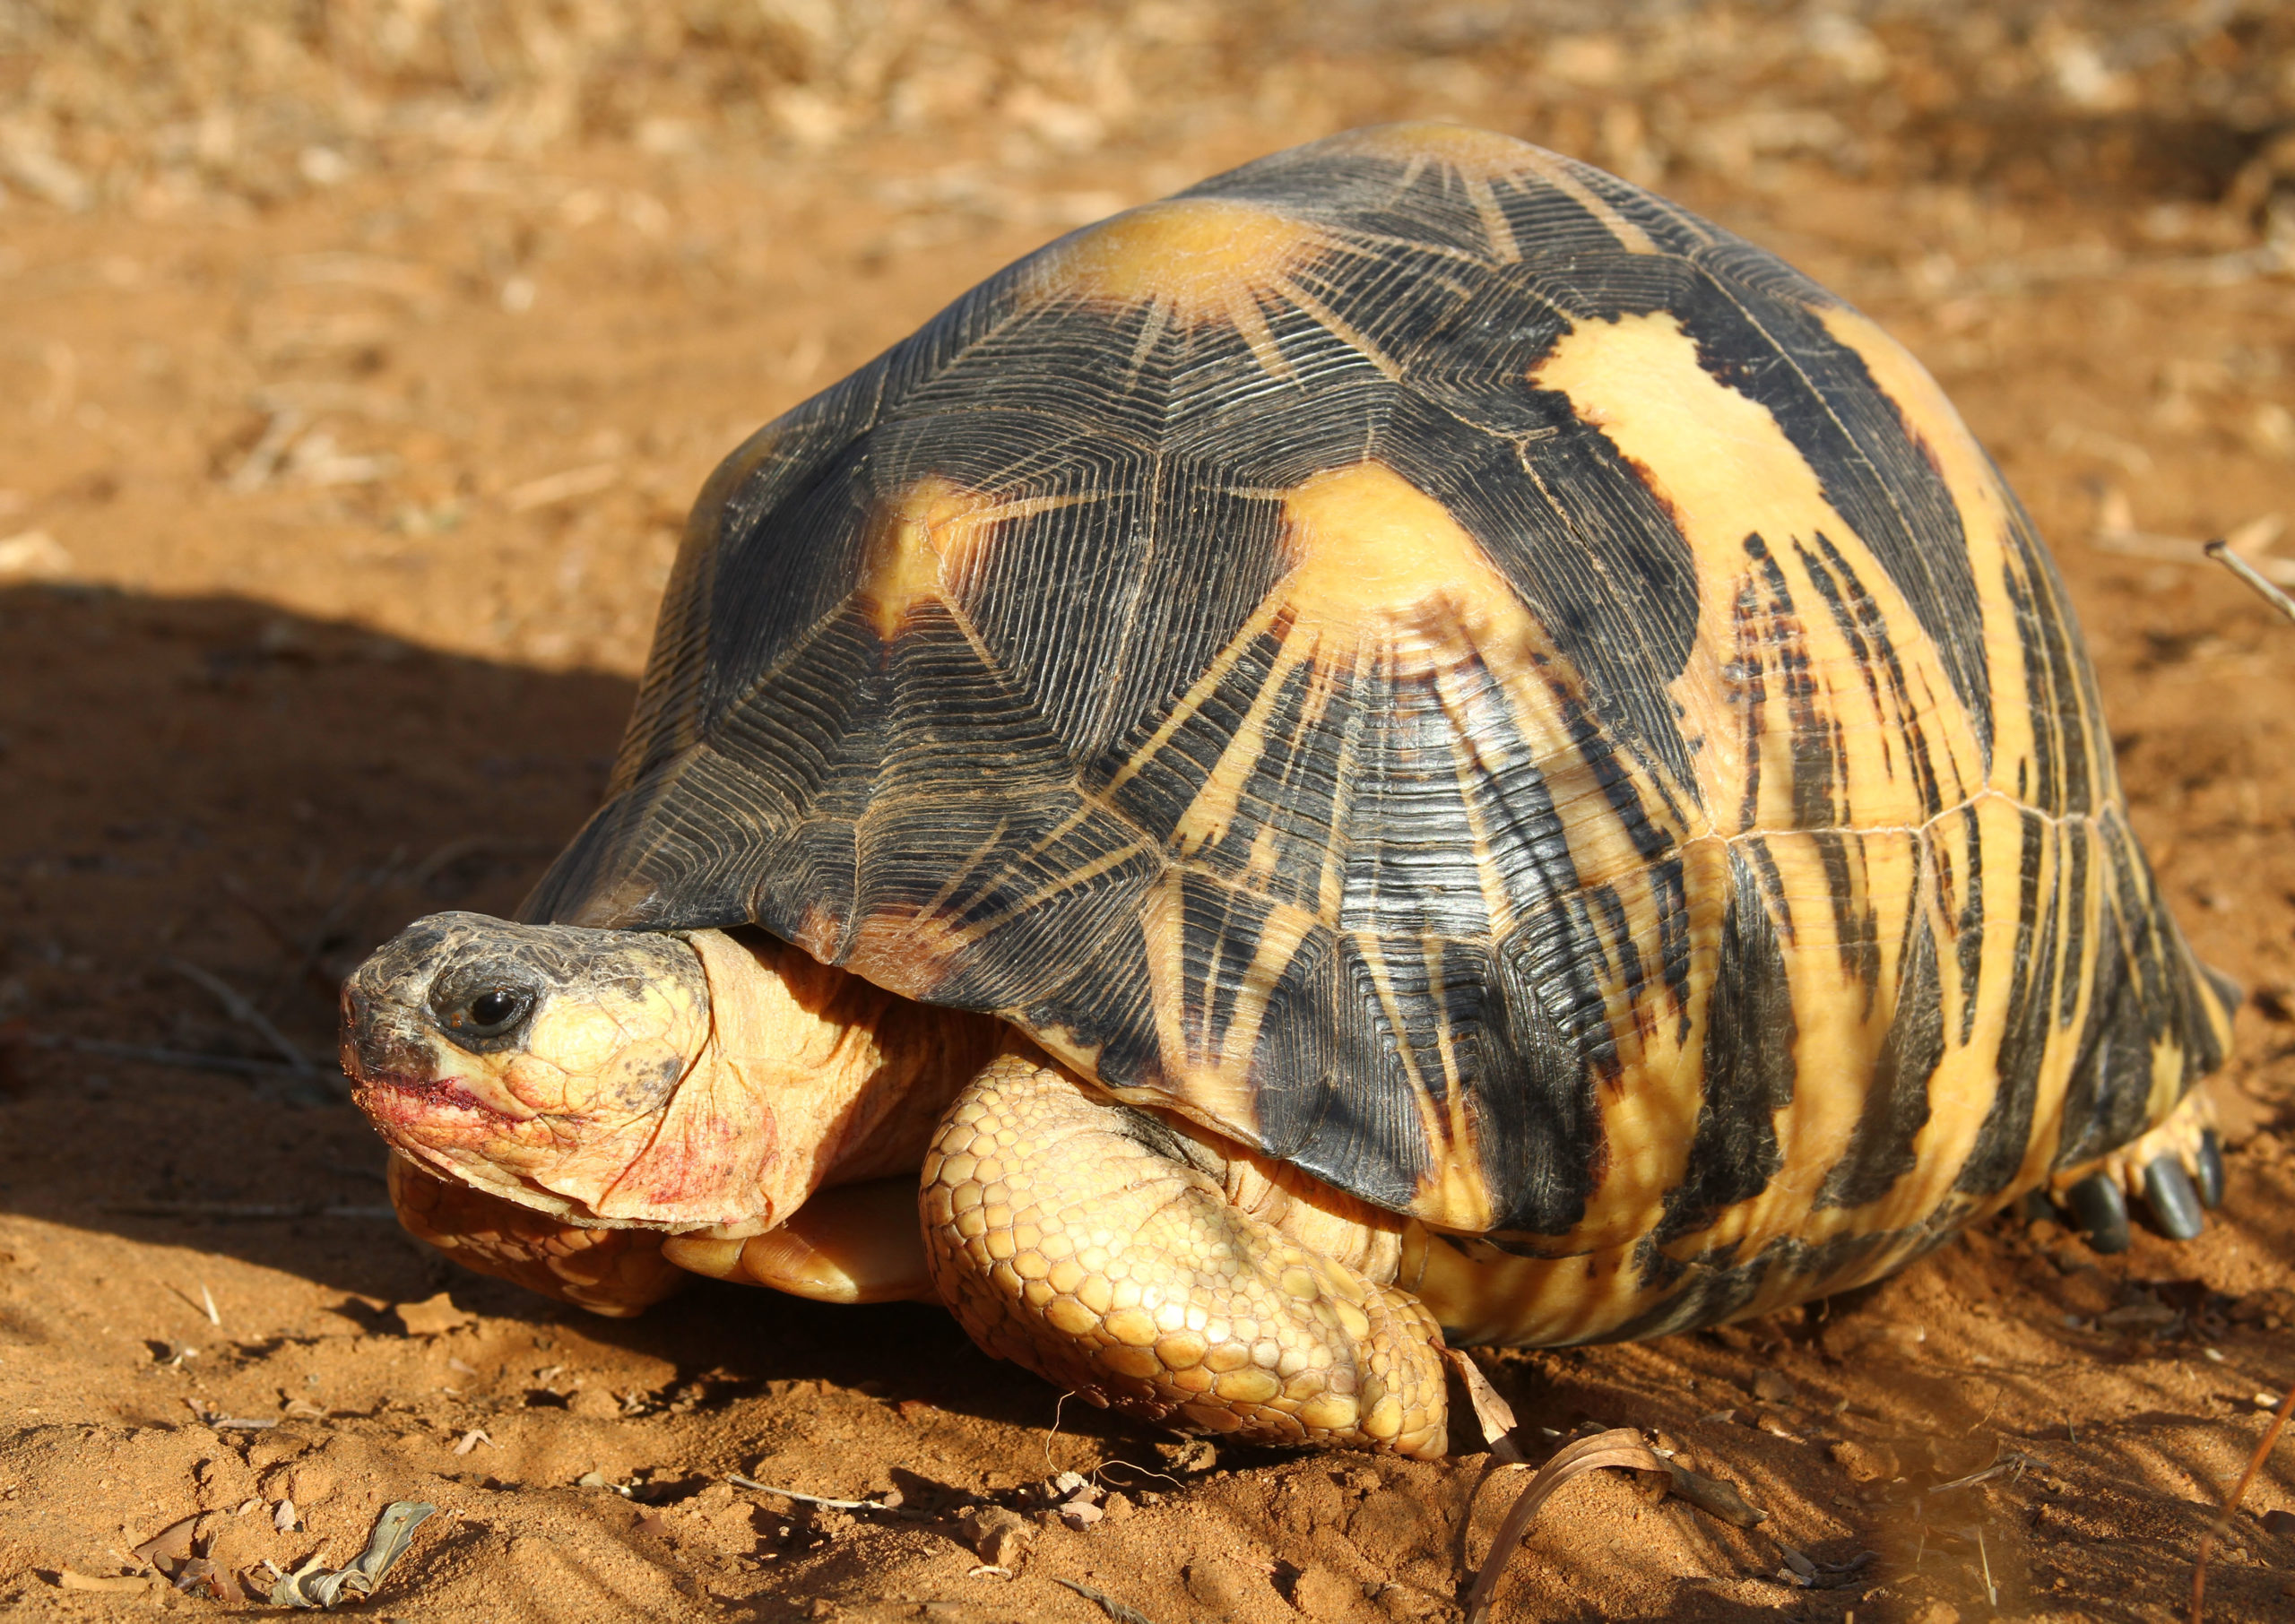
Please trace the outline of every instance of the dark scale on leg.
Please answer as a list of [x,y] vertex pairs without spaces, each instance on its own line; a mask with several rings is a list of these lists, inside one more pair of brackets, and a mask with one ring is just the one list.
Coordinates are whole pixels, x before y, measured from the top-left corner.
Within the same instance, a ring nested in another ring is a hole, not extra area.
[[2075,1226],[2083,1232],[2091,1248],[2100,1254],[2115,1254],[2127,1250],[2131,1238],[2126,1198],[2117,1184],[2106,1173],[2096,1173],[2078,1182],[2066,1192],[2066,1204]]
[[2169,1239],[2182,1241],[2196,1238],[2205,1227],[2200,1198],[2193,1180],[2173,1154],[2163,1154],[2152,1162],[2144,1174],[2144,1196],[2154,1222]]
[[2225,1177],[2221,1139],[2213,1128],[2204,1131],[2201,1138],[2195,1186],[2200,1201],[2204,1207],[2211,1209],[2220,1206],[2223,1199]]

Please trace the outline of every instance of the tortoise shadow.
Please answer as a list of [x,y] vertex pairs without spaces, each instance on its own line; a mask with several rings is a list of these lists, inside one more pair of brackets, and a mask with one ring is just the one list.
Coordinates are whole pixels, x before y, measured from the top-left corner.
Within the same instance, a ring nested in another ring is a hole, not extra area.
[[[411,918],[448,908],[507,914],[598,801],[636,687],[619,674],[547,670],[429,648],[240,597],[164,598],[79,586],[0,588],[0,1211],[143,1243],[233,1257],[341,1292],[339,1312],[371,1333],[397,1330],[385,1306],[451,1287],[461,1305],[538,1325],[577,1316],[586,1336],[745,1381],[821,1377],[1010,1423],[1128,1439],[1139,1435],[979,1353],[943,1310],[921,1305],[837,1309],[706,1281],[634,1321],[600,1320],[458,1267],[402,1234],[388,1213],[380,1144],[333,1079],[339,980]],[[244,998],[263,1019],[236,1018],[202,974]],[[284,1067],[280,1042],[309,1058],[306,1074]]]
[[[81,587],[32,586],[0,592],[0,865],[13,902],[0,944],[0,1107],[12,1128],[0,1153],[0,1210],[240,1257],[350,1291],[388,1298],[407,1270],[372,1240],[383,1199],[378,1147],[334,1082],[335,987],[343,972],[412,917],[446,907],[506,911],[597,798],[634,687],[617,675],[544,671],[454,654],[234,597],[168,599]],[[307,1058],[300,1074],[282,1064],[287,1046]],[[219,984],[254,1009],[236,1017]]]

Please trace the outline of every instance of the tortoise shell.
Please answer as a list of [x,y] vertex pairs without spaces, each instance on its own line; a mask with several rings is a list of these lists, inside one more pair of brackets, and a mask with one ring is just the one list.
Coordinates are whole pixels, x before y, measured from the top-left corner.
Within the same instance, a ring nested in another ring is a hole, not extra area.
[[1784,1257],[1802,1274],[1906,1256],[1977,1209],[2137,1135],[2222,1056],[2229,1003],[2191,958],[2128,828],[2091,677],[2061,584],[2023,513],[1927,375],[1875,325],[1769,255],[1630,184],[1513,140],[1447,126],[1397,126],[1338,136],[1263,160],[1062,238],[992,277],[862,371],[756,434],[714,473],[694,513],[608,800],[529,900],[529,918],[648,929],[755,924],[903,996],[999,1014],[1125,1101],[1175,1113],[1380,1205],[1537,1257],[1639,1248],[1644,1274],[1702,1263],[1707,1287],[1666,1322],[1710,1317]]

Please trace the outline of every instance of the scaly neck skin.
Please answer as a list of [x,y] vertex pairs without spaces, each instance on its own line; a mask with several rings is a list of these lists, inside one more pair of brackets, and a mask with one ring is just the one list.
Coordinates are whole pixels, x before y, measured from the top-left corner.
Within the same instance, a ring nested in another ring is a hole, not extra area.
[[[698,931],[687,937],[709,978],[713,1032],[664,1118],[663,1135],[631,1172],[669,1193],[692,1177],[753,1179],[752,1192],[729,1189],[720,1207],[730,1215],[708,1232],[728,1238],[754,1234],[784,1221],[818,1188],[917,1171],[941,1110],[992,1055],[1002,1024],[990,1016],[915,1005],[763,935]],[[729,1142],[762,1153],[723,1154]]]

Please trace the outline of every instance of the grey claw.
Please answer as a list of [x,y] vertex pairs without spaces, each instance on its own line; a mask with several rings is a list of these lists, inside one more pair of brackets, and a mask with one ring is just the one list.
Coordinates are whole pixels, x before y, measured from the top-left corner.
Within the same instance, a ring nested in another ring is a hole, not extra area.
[[2160,1156],[2147,1168],[2144,1177],[2144,1196],[2157,1227],[2171,1240],[2185,1241],[2196,1238],[2204,1229],[2205,1222],[2197,1190],[2178,1159],[2171,1153]]
[[2197,1158],[2196,1189],[2202,1206],[2211,1209],[2220,1206],[2223,1197],[2225,1176],[2221,1140],[2213,1128],[2203,1130]]
[[2019,1217],[2026,1222],[2060,1219],[2060,1213],[2056,1205],[2043,1189],[2035,1189],[2026,1193],[2019,1206]]
[[2126,1250],[2130,1244],[2130,1231],[2125,1196],[2117,1183],[2100,1171],[2079,1181],[2066,1193],[2065,1203],[2078,1228],[2083,1231],[2088,1244],[2097,1253],[2114,1254]]

